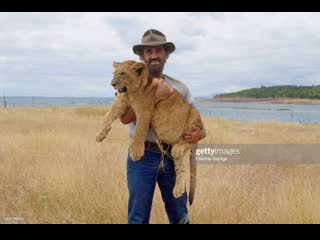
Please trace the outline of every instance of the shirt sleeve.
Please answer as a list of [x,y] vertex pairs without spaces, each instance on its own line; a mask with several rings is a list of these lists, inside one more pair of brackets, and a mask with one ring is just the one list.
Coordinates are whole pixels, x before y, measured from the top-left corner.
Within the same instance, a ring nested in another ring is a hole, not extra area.
[[181,93],[181,94],[184,98],[189,104],[193,104],[194,103],[194,99],[187,85],[181,81],[174,79],[166,75],[163,76],[165,76],[165,80],[174,88],[179,92]]
[[188,87],[186,85],[185,88],[185,97],[186,101],[190,104],[193,104],[194,103],[194,99]]

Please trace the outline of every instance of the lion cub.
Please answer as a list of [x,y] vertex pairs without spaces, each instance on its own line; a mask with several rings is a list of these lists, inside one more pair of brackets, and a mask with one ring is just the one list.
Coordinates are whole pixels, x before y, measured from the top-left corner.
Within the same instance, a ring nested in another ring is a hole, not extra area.
[[164,142],[172,145],[172,153],[176,174],[176,181],[173,193],[174,197],[180,197],[185,191],[185,168],[184,163],[190,160],[190,188],[189,201],[191,206],[193,200],[195,191],[196,171],[196,165],[191,163],[191,149],[190,144],[183,140],[183,135],[186,131],[194,126],[198,126],[201,129],[205,129],[199,113],[195,108],[187,103],[182,95],[176,90],[167,98],[155,103],[154,97],[159,78],[149,79],[149,74],[146,66],[143,62],[127,61],[120,63],[113,63],[113,67],[115,68],[114,77],[111,84],[117,91],[116,96],[112,104],[110,111],[106,114],[102,129],[96,138],[96,141],[100,142],[104,140],[110,131],[112,122],[124,114],[128,106],[132,107],[136,114],[137,120],[130,147],[130,157],[134,160],[139,160],[144,154],[144,144],[149,126],[157,137],[160,143]]

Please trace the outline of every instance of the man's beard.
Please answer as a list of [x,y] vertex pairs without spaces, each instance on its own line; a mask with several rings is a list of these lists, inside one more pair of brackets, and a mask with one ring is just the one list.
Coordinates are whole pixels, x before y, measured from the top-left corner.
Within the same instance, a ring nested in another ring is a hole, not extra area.
[[[151,76],[157,76],[162,75],[162,74],[166,60],[165,62],[165,59],[161,60],[162,59],[151,59],[153,60],[149,60],[149,62],[147,64],[148,71]],[[156,60],[160,62],[160,64],[156,66],[152,66],[151,63],[153,61]]]

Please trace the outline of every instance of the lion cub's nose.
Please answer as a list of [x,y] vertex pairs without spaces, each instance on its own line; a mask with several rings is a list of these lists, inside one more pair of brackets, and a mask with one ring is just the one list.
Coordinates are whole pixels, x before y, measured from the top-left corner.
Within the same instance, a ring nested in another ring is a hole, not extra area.
[[117,85],[114,83],[110,84],[114,87]]

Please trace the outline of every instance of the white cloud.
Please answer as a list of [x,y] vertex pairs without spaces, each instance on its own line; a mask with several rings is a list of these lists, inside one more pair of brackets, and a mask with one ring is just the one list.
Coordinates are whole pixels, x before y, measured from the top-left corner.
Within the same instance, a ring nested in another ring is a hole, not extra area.
[[142,34],[149,28],[156,28],[165,33],[168,40],[176,43],[177,51],[170,56],[165,72],[175,78],[183,80],[190,88],[194,96],[239,90],[251,87],[267,86],[281,84],[320,85],[318,57],[320,53],[320,13],[179,13],[138,13],[80,13],[0,13],[0,91],[4,91],[9,95],[90,96],[113,96],[113,91],[110,85],[113,70],[111,66],[112,61],[120,61],[130,59],[139,60],[132,52],[132,46],[140,42]]

